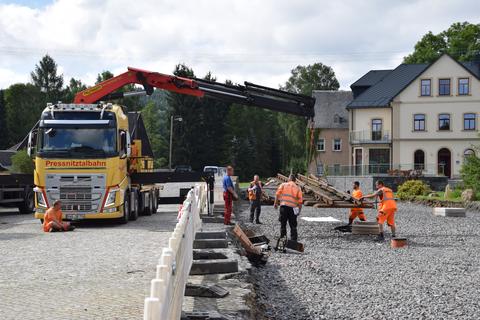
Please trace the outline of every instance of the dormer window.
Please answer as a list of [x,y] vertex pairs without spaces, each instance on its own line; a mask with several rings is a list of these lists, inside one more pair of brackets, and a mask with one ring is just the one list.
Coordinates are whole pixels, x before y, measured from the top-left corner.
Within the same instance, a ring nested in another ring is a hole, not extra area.
[[421,82],[421,96],[431,96],[431,80],[429,79],[422,79]]
[[450,96],[450,87],[451,89],[450,81],[451,83],[450,79],[439,79],[439,96]]
[[458,95],[468,95],[470,94],[469,85],[469,78],[459,78],[458,81]]

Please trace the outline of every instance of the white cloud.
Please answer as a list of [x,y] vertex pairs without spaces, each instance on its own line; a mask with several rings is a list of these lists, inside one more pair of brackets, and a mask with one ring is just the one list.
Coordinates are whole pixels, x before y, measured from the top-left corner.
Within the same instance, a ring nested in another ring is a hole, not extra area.
[[298,65],[320,61],[333,67],[344,89],[368,70],[395,67],[404,55],[411,51],[416,41],[428,31],[438,32],[448,27],[452,22],[461,21],[478,22],[480,17],[480,2],[475,0],[417,1],[411,0],[395,2],[386,0],[359,1],[271,0],[230,1],[222,0],[199,0],[167,1],[149,0],[132,2],[127,0],[58,0],[44,7],[34,8],[12,4],[0,6],[0,87],[5,87],[16,81],[26,81],[36,62],[48,51],[62,68],[66,78],[73,76],[91,84],[97,73],[107,69],[120,72],[130,65],[170,74],[177,62],[187,62],[200,77],[210,70],[221,80],[230,79],[236,82],[250,81],[275,87],[286,80],[290,69]]

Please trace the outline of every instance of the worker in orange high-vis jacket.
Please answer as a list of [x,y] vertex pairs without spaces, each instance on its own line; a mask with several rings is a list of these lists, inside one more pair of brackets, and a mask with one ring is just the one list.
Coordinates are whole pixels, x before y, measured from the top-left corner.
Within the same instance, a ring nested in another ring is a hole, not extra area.
[[[361,221],[366,221],[366,217],[362,208],[351,208],[350,212],[349,221],[348,225],[352,225],[353,221],[358,217]],[[356,199],[360,200],[363,196],[362,190],[360,189],[360,185],[359,181],[355,181],[353,184],[353,189],[351,193],[352,197]]]
[[396,235],[395,214],[397,210],[397,206],[395,198],[392,190],[384,185],[384,181],[378,180],[376,184],[377,191],[371,194],[362,197],[362,199],[368,198],[372,198],[377,197],[379,201],[377,221],[379,225],[380,233],[378,237],[378,240],[384,241],[384,231],[383,226],[386,221],[391,230],[392,236],[393,237],[397,236]]
[[56,200],[53,205],[53,207],[49,208],[46,212],[44,216],[43,228],[44,232],[68,231],[73,231],[74,227],[68,222],[62,221],[63,215],[61,208],[61,200]]
[[288,182],[281,184],[277,190],[274,205],[275,210],[280,204],[280,214],[279,218],[281,225],[281,231],[280,238],[286,237],[287,233],[287,221],[290,227],[291,240],[298,241],[297,222],[297,218],[302,208],[303,198],[302,192],[299,186],[297,186],[295,177],[292,173],[288,178]]

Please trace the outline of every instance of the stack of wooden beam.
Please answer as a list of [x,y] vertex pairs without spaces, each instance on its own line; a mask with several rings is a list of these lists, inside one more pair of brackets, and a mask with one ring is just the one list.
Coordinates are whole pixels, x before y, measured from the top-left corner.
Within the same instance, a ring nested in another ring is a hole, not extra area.
[[379,227],[377,222],[357,221],[353,223],[352,228],[352,234],[363,235],[378,235],[380,232]]
[[[319,208],[352,208],[356,207],[361,208],[373,208],[373,202],[361,201],[354,198],[348,193],[339,190],[330,185],[324,180],[312,175],[306,176],[298,174],[296,183],[302,190],[304,197],[304,205]],[[277,176],[271,179],[265,184],[264,191],[265,195],[270,199],[274,199],[276,190],[280,184],[288,181],[287,177],[278,173]]]

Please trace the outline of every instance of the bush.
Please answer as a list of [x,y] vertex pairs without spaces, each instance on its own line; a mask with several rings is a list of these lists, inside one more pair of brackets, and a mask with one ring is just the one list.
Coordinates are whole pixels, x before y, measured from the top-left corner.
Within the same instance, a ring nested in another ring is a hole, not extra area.
[[480,192],[480,158],[476,156],[472,155],[465,158],[465,161],[461,168],[460,173],[466,188],[472,188],[476,192]]
[[430,187],[424,182],[420,180],[408,180],[398,187],[397,196],[402,200],[407,200],[412,199],[417,196],[424,196],[428,195],[431,191]]
[[13,155],[11,159],[12,163],[12,167],[11,172],[16,173],[33,174],[34,170],[34,167],[32,159],[30,158],[25,150],[20,150],[22,151],[18,151],[15,155]]

